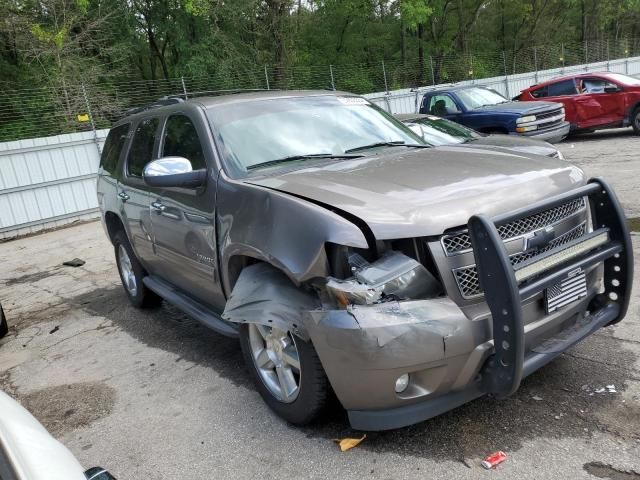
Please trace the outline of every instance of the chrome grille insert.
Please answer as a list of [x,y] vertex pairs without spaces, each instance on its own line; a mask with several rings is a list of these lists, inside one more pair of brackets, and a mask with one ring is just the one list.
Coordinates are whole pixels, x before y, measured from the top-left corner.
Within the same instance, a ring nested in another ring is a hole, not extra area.
[[[577,198],[558,206],[518,220],[497,227],[498,232],[503,240],[509,240],[531,232],[540,228],[555,224],[573,215],[585,207],[585,202],[584,198]],[[443,236],[441,242],[447,256],[465,253],[471,250],[471,239],[467,229],[453,234]]]
[[[512,264],[515,266],[528,260],[536,256],[566,244],[585,235],[587,230],[585,222],[553,240],[543,248],[537,250],[532,252],[523,252],[514,254],[509,257]],[[483,293],[480,287],[478,272],[475,265],[470,265],[453,270],[454,276],[461,293],[464,298],[472,298]]]

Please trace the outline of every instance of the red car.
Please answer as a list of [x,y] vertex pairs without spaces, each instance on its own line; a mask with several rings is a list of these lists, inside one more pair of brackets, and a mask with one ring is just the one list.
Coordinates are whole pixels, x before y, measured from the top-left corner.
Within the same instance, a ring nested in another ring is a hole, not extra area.
[[591,131],[598,129],[632,126],[636,134],[640,134],[640,80],[621,74],[606,72],[600,73],[586,73],[561,77],[539,84],[530,87],[522,91],[516,100],[525,101],[547,101],[564,103],[566,120],[570,122],[572,132]]

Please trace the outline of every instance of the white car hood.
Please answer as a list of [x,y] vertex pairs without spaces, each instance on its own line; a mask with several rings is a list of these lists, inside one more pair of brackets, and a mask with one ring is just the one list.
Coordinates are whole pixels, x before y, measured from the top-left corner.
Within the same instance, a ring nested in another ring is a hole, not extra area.
[[86,480],[83,468],[68,449],[50,435],[47,431],[30,413],[4,392],[0,391],[0,443],[10,465],[20,480]]

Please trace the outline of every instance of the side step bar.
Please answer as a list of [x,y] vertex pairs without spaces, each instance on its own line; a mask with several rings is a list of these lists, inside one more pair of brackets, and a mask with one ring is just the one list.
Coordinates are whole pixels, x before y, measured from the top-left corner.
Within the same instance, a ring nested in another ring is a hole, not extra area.
[[143,283],[151,290],[172,305],[191,317],[220,334],[232,338],[238,338],[238,328],[231,324],[225,321],[219,316],[203,305],[195,300],[187,297],[170,284],[154,276],[148,276],[143,278]]

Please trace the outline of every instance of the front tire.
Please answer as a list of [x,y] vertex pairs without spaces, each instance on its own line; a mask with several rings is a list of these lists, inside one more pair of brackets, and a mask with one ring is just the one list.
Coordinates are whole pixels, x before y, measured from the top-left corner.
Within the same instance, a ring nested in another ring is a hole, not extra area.
[[8,332],[8,324],[3,310],[1,304],[0,307],[0,338],[3,338]]
[[270,408],[281,417],[290,423],[299,426],[305,425],[317,419],[323,411],[327,403],[329,383],[315,350],[310,342],[306,342],[288,332],[258,324],[243,324],[240,328],[240,342],[245,361],[259,393]]
[[117,266],[124,289],[131,303],[138,308],[148,308],[156,306],[160,304],[162,299],[144,285],[143,280],[145,273],[142,266],[135,255],[130,243],[124,232],[120,231],[115,235],[114,242],[114,246]]
[[632,116],[631,122],[632,124],[633,129],[636,135],[640,135],[640,107],[637,107]]

